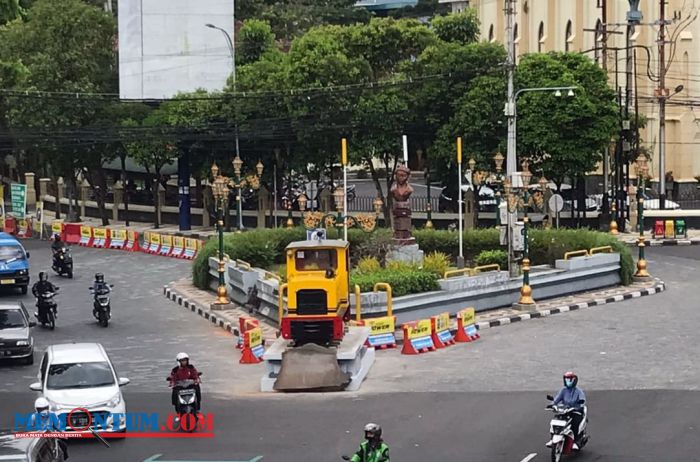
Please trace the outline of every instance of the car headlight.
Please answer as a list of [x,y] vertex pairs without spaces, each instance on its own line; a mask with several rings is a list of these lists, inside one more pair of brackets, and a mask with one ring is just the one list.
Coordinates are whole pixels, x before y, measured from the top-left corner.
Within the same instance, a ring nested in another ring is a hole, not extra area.
[[18,271],[19,276],[20,275],[24,275],[28,274],[28,271],[26,269],[22,269]]
[[121,393],[119,392],[115,394],[107,403],[109,407],[115,407],[120,404],[121,400]]
[[20,340],[16,342],[17,347],[18,346],[29,346],[30,344],[28,340]]

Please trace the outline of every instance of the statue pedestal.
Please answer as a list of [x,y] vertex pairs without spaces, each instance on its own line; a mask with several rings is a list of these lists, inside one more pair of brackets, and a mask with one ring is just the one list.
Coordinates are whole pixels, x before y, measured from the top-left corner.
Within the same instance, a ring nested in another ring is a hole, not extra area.
[[[396,245],[388,252],[386,259],[389,261],[398,261],[411,264],[415,264],[422,265],[424,258],[424,251],[420,250],[418,244],[412,243],[406,243],[408,244]],[[414,238],[401,240],[402,241],[410,241],[415,242]]]

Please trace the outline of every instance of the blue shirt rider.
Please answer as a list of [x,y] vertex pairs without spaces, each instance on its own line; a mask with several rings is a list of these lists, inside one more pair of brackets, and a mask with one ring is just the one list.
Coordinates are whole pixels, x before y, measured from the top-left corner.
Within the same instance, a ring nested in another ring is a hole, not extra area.
[[578,377],[574,372],[568,371],[563,376],[564,387],[558,392],[553,401],[553,405],[563,404],[568,407],[577,410],[571,414],[572,420],[572,428],[574,435],[574,449],[578,451],[578,442],[580,426],[584,418],[584,406],[586,402],[586,397],[584,391],[577,387]]

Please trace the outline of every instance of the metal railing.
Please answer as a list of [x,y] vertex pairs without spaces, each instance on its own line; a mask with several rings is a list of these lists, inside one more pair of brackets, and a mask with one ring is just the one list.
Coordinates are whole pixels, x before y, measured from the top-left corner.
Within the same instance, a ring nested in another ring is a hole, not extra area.
[[564,256],[564,260],[569,260],[569,258],[574,257],[581,257],[581,256],[585,257],[589,256],[589,251],[584,249],[582,250],[570,251],[565,253]]

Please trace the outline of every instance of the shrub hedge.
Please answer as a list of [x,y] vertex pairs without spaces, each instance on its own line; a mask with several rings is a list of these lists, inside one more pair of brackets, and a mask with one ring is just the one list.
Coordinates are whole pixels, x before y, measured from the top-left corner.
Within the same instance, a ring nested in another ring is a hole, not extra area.
[[[533,264],[553,264],[556,259],[563,258],[564,252],[608,245],[621,255],[621,277],[623,284],[630,284],[634,270],[634,262],[629,248],[612,236],[604,233],[588,230],[553,229],[549,230],[533,229],[530,233],[530,259]],[[242,233],[229,233],[224,236],[224,251],[232,259],[243,259],[252,265],[265,268],[284,263],[284,248],[291,242],[305,239],[306,233],[302,227],[290,229],[281,228],[275,229],[253,230]],[[396,283],[395,293],[414,293],[416,287],[432,290],[437,287],[436,276],[399,276],[403,273],[431,274],[427,272],[407,270],[383,270],[364,275],[353,275],[364,290],[376,282],[392,282],[388,280],[380,281],[376,277],[393,278]],[[371,234],[353,228],[347,233],[354,265],[363,257],[380,257],[390,237],[392,230],[380,229]],[[413,232],[419,246],[427,254],[439,251],[455,259],[458,254],[458,233],[444,230],[420,229]],[[475,261],[481,252],[500,249],[498,229],[472,229],[464,232],[464,259]],[[217,255],[218,239],[212,238],[204,245],[193,264],[193,283],[200,288],[208,289],[208,257]],[[328,230],[328,238],[338,238],[342,231]]]
[[385,282],[391,285],[393,298],[394,297],[410,294],[439,290],[438,277],[436,274],[423,271],[416,269],[385,269],[387,268],[369,273],[364,273],[352,272],[350,280],[352,288],[356,284],[360,286],[362,292],[369,292],[373,290],[375,284],[379,282]]

